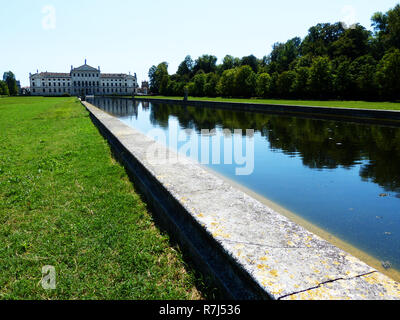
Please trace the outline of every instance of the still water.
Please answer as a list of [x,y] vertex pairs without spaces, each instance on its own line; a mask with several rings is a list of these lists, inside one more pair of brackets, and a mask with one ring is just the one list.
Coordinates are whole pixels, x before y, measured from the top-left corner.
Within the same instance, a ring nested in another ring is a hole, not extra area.
[[146,134],[154,128],[162,129],[168,137],[169,129],[178,127],[181,132],[191,128],[195,131],[188,139],[198,138],[202,129],[215,129],[219,131],[223,129],[255,129],[254,144],[255,148],[254,171],[251,175],[237,176],[235,172],[237,165],[233,164],[207,165],[213,170],[278,204],[326,231],[360,249],[382,262],[389,262],[392,268],[400,270],[400,128],[388,126],[364,124],[332,120],[323,120],[301,117],[226,110],[211,108],[140,102],[135,103],[128,99],[92,98],[89,102],[119,118],[123,122]]

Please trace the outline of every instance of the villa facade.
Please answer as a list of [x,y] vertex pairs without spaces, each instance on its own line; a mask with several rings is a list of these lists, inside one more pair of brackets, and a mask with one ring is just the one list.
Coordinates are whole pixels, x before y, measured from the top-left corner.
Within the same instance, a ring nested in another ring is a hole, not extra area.
[[134,76],[129,74],[109,74],[101,73],[99,66],[97,69],[87,65],[85,60],[85,64],[77,68],[71,67],[71,71],[67,73],[38,72],[35,74],[30,74],[30,89],[31,95],[44,96],[60,96],[65,94],[76,95],[131,95],[135,93],[138,86],[136,74]]

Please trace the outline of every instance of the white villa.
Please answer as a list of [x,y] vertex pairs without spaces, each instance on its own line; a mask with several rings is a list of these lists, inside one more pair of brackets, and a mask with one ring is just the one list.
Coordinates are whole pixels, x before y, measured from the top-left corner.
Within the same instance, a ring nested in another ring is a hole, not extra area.
[[125,74],[107,74],[101,73],[100,68],[96,69],[88,65],[85,59],[85,64],[77,68],[71,67],[70,73],[61,73],[43,72],[34,74],[30,74],[30,89],[31,95],[44,96],[59,96],[64,94],[77,95],[110,95],[114,94],[121,95],[131,95],[136,92],[138,86],[136,74],[134,76]]

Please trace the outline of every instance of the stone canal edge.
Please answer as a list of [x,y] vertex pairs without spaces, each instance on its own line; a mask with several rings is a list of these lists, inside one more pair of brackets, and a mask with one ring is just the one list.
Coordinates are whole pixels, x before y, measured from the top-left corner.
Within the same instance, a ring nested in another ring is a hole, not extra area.
[[212,284],[218,287],[226,299],[243,300],[258,300],[262,299],[283,300],[381,300],[400,300],[400,284],[354,257],[312,233],[213,174],[191,159],[180,155],[178,162],[159,163],[149,156],[148,150],[155,147],[176,158],[176,153],[87,102],[82,102],[88,111],[93,122],[111,146],[116,157],[121,161],[151,210],[157,223],[176,241],[198,269]]

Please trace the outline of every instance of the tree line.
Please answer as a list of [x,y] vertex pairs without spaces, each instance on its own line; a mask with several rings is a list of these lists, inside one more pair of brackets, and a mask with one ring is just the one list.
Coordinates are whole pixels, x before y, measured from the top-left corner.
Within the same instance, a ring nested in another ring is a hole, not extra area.
[[149,71],[150,89],[152,93],[170,96],[183,96],[186,89],[191,96],[200,97],[204,96],[280,98],[305,99],[344,99],[367,100],[400,100],[400,3],[385,13],[377,12],[371,17],[373,32],[358,24],[347,27],[344,23],[321,23],[310,28],[307,35],[304,39],[296,37],[284,43],[275,43],[270,54],[260,59],[252,55],[241,58],[226,55],[219,65],[215,56],[206,54],[194,60],[188,55],[179,66],[176,74],[169,75],[167,62],[152,66]]
[[10,71],[6,72],[5,72],[3,76],[3,80],[0,80],[0,96],[5,95],[5,96],[16,95],[18,94],[18,88],[16,79],[14,74]]

